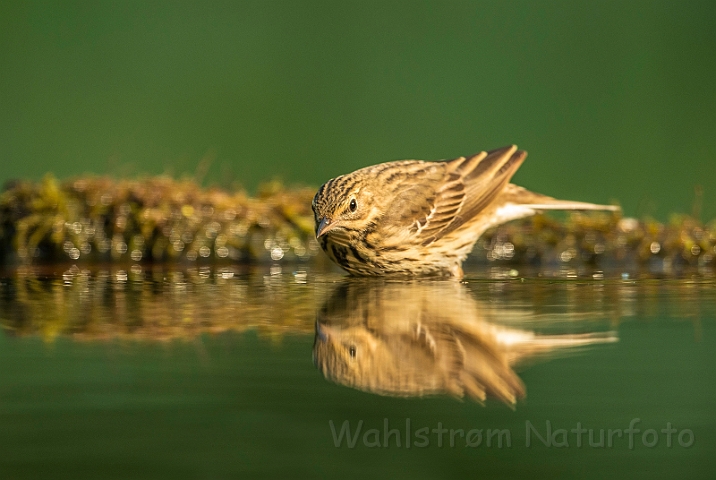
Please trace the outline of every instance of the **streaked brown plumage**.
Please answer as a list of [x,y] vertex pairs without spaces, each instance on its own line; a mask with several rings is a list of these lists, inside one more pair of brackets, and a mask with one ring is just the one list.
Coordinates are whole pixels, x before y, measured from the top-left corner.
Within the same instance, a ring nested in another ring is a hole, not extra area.
[[528,154],[514,145],[448,161],[432,162],[412,160],[389,162],[369,167],[329,180],[318,191],[313,200],[317,239],[323,249],[333,261],[354,275],[437,275],[462,277],[461,265],[482,233],[490,227],[550,209],[577,210],[616,210],[618,207],[559,200],[529,191],[508,182]]

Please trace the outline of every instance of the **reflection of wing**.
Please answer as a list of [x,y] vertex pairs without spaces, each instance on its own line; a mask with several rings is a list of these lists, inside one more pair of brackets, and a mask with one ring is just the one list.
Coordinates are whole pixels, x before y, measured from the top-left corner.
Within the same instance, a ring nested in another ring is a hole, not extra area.
[[529,356],[563,347],[604,341],[606,337],[580,336],[537,336],[532,332],[499,326],[482,320],[478,303],[472,299],[463,285],[447,281],[394,282],[367,279],[345,281],[319,311],[314,348],[314,361],[327,379],[355,388],[384,395],[415,396],[446,394],[481,401],[491,395],[511,405],[526,392],[523,384],[512,368],[513,363]]

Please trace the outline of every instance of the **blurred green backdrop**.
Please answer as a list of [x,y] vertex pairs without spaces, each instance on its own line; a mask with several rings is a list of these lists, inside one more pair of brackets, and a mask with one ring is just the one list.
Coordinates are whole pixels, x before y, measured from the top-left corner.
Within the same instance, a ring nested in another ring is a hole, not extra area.
[[194,174],[199,164],[210,166],[203,180],[226,185],[235,181],[253,190],[260,181],[278,177],[292,183],[320,184],[328,178],[365,165],[402,158],[441,159],[517,142],[531,154],[515,181],[535,190],[561,197],[600,202],[620,199],[628,214],[665,216],[670,211],[691,212],[696,184],[704,187],[704,220],[716,214],[716,1],[691,1],[510,2],[498,1],[238,1],[184,2],[160,0],[151,2],[1,1],[0,10],[0,181],[21,177],[37,179],[49,170],[61,177],[85,173],[124,175],[151,173]]

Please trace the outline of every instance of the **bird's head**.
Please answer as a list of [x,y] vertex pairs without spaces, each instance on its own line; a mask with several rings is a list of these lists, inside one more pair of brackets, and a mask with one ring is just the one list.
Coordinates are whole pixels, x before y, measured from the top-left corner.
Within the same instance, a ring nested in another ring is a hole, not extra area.
[[[405,376],[401,366],[403,362],[400,349],[396,353],[390,344],[376,332],[372,331],[364,325],[330,324],[317,321],[313,352],[314,365],[319,369],[326,379],[339,384],[365,391],[383,394],[390,394],[404,387],[406,382],[399,380]],[[409,365],[406,370],[412,371]]]
[[362,169],[353,173],[334,178],[322,185],[314,197],[312,207],[314,213],[316,238],[319,238],[331,231],[342,230],[349,234],[355,232],[361,231],[379,214],[373,201],[373,193],[369,187],[369,183],[363,177],[365,173]]

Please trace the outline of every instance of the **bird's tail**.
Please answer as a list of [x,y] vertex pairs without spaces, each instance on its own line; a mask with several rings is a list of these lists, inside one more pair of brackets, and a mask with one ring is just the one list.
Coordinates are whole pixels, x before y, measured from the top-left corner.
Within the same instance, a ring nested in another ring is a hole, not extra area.
[[604,205],[557,199],[530,191],[509,182],[491,205],[494,210],[493,214],[488,217],[482,222],[477,224],[480,229],[476,232],[480,235],[489,228],[498,226],[509,221],[531,216],[546,210],[579,210],[620,211],[621,207],[614,205]]
[[575,348],[607,343],[618,342],[617,332],[611,331],[575,334],[539,335],[532,331],[520,330],[495,326],[496,339],[502,346],[506,353],[510,364],[516,363],[539,356],[546,356],[551,357],[569,353]]
[[508,184],[501,193],[499,199],[502,203],[524,206],[534,210],[535,212],[543,210],[588,210],[611,211],[620,211],[621,207],[614,205],[603,205],[584,202],[565,200],[559,200],[548,196],[533,192],[514,184]]

